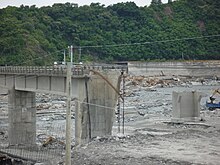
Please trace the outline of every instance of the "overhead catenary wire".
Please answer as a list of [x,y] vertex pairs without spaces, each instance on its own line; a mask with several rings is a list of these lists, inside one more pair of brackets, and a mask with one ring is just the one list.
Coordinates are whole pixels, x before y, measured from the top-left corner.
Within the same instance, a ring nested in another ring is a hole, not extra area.
[[208,35],[204,36],[190,37],[181,38],[171,39],[165,40],[149,41],[142,42],[128,43],[115,44],[103,45],[94,45],[88,46],[90,45],[80,46],[75,46],[72,48],[81,48],[79,49],[88,48],[95,48],[110,47],[116,47],[129,46],[144,45],[158,43],[174,42],[177,41],[192,40],[198,39],[209,38],[220,37],[220,34],[215,34],[217,35]]
[[[73,46],[73,48],[83,49],[84,48],[96,48],[109,47],[113,47],[128,46],[143,45],[157,43],[162,43],[171,42],[187,40],[193,40],[198,39],[209,38],[220,37],[220,34],[216,34],[214,35],[208,35],[204,36],[190,37],[180,38],[165,40],[149,41],[144,42],[128,43],[111,44],[107,45],[94,45],[88,46],[90,45],[80,46]],[[56,53],[61,52],[63,53],[64,50],[68,50],[66,49],[62,49],[51,53],[49,51],[47,55],[45,52],[46,55],[45,56],[41,56],[33,59],[27,60],[21,63],[19,63],[19,65],[26,64],[29,62],[39,59],[44,58]]]
[[[208,35],[204,36],[190,37],[180,38],[165,40],[149,41],[144,42],[128,43],[111,44],[107,45],[96,45],[88,46],[90,45],[80,46],[73,46],[73,48],[77,48],[81,50],[81,49],[86,48],[94,48],[111,47],[115,47],[128,46],[143,45],[157,43],[162,43],[171,42],[187,40],[192,40],[205,38],[209,38],[220,37],[220,34],[216,34],[214,35]],[[64,50],[68,50],[66,49],[62,49],[51,53],[49,51],[48,54],[44,53],[46,54],[45,56],[41,56],[33,59],[27,60],[21,63],[18,64],[20,65],[27,64],[29,62],[39,59],[45,58],[52,55],[53,54],[60,52],[63,53]]]

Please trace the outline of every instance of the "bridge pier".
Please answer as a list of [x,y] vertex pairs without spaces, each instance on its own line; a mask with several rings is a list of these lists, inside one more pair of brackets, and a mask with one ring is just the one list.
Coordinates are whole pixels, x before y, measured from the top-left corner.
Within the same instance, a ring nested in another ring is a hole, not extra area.
[[192,121],[196,121],[200,120],[200,101],[203,93],[195,91],[191,91],[177,92],[173,91],[172,96],[173,113],[172,114],[172,122],[179,122]]
[[[114,72],[114,74],[109,72],[110,73],[102,73],[105,78],[107,78],[107,81],[97,75],[92,75],[88,81],[85,81],[85,87],[81,86],[82,87],[77,89],[80,90],[79,95],[76,106],[76,117],[75,124],[76,128],[75,132],[76,144],[82,144],[88,142],[92,138],[98,136],[107,136],[112,134],[112,129],[115,113],[115,107],[117,102],[118,94],[109,84],[110,82],[119,92],[120,86],[120,79],[119,77],[120,73]],[[106,82],[109,81],[109,83]]]
[[8,100],[9,126],[8,135],[9,139],[9,143],[10,145],[14,145],[18,144],[19,145],[30,146],[35,144],[36,140],[36,107],[35,96],[35,92],[31,92],[15,90],[15,88],[13,88],[9,90],[8,95]]

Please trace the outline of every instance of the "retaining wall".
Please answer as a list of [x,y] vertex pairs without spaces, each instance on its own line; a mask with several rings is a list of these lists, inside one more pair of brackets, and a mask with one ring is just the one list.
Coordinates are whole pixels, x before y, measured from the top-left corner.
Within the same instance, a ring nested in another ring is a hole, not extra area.
[[220,76],[220,61],[215,60],[217,61],[195,61],[175,62],[128,62],[128,72],[129,74],[138,75],[152,76],[159,75],[175,75],[194,76]]

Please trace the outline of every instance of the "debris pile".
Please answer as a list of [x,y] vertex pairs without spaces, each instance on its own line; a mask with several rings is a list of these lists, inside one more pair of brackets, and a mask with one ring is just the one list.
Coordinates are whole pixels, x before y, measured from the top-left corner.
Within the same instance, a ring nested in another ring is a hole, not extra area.
[[160,77],[152,76],[139,76],[127,75],[125,78],[125,86],[130,86],[149,87],[167,87],[182,86],[201,85],[216,85],[220,84],[220,81],[214,77],[210,79],[210,78],[199,77],[183,76],[158,76]]
[[[59,109],[64,109],[66,106],[66,97],[62,96],[59,96],[50,94],[46,94],[38,93],[36,96],[36,105],[37,103],[36,108],[38,110],[42,110]],[[72,102],[73,105],[71,106],[74,106],[74,102]]]
[[175,77],[153,77],[137,76],[133,76],[129,75],[131,76],[127,76],[125,82],[126,80],[126,84],[124,85],[128,86],[133,85],[133,86],[150,87],[154,86],[157,87],[171,87],[175,85],[180,85],[182,83],[180,79]]

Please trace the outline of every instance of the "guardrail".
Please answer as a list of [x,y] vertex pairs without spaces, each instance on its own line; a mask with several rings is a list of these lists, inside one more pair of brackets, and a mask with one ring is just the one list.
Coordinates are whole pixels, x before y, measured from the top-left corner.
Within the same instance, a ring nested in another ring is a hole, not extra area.
[[[9,74],[16,74],[35,75],[66,75],[66,67],[48,66],[14,66],[6,66],[4,67],[0,67],[0,73]],[[72,75],[84,75],[84,69],[80,67],[73,67],[72,70]]]
[[[65,65],[59,66],[61,65],[57,65],[55,66],[1,66],[0,69],[0,73],[7,74],[14,74],[35,75],[66,75],[66,72],[67,70]],[[74,76],[78,76],[88,74],[90,70],[95,70],[99,71],[106,70],[120,70],[127,71],[127,66],[117,65],[73,65],[72,68],[72,75]]]
[[114,65],[108,64],[104,64],[102,65],[85,65],[83,66],[84,70],[95,70],[99,71],[104,70],[122,70],[127,72],[128,68],[127,65]]

